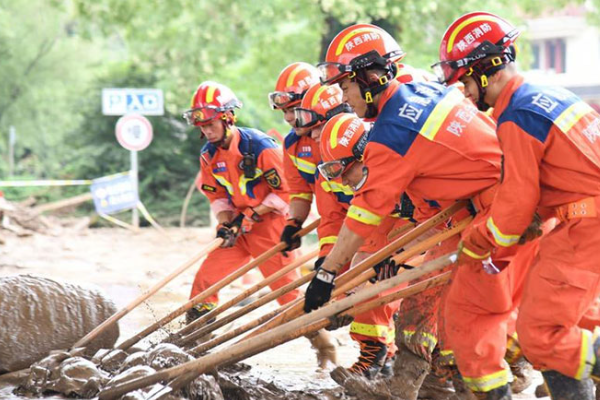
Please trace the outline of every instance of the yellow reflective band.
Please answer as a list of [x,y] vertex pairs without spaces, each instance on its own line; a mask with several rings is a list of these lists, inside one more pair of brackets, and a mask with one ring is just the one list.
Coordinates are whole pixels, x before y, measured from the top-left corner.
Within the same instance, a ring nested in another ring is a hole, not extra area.
[[334,181],[322,181],[321,184],[322,187],[325,192],[342,193],[346,195],[353,196],[354,192],[353,191],[348,185],[344,185]]
[[294,194],[290,194],[290,200],[297,198],[309,201],[310,202],[312,202],[312,193],[298,193]]
[[339,118],[339,119],[335,124],[331,132],[330,141],[330,146],[333,150],[336,146],[337,148],[338,140],[338,132],[342,124],[347,121],[355,117],[353,114],[346,114]]
[[348,217],[367,225],[372,225],[379,226],[383,218],[382,217],[363,208],[353,205],[348,209],[347,215]]
[[486,375],[482,377],[474,378],[463,376],[463,379],[469,389],[475,392],[488,392],[492,390],[503,386],[508,384],[510,379],[511,375],[508,370],[503,370],[492,374]]
[[494,237],[496,243],[503,247],[509,247],[515,244],[519,241],[520,235],[509,235],[502,233],[499,229],[495,224],[492,218],[493,217],[489,217],[487,221],[486,226],[491,233]]
[[332,245],[336,243],[337,241],[338,236],[329,236],[319,239],[319,248],[321,248],[325,245],[332,244]]
[[421,129],[420,134],[429,140],[433,140],[444,122],[454,107],[463,101],[464,97],[458,88],[454,88],[437,104],[426,120]]
[[478,255],[480,254],[475,253],[467,248],[463,246],[461,250],[463,253],[467,254],[471,258],[480,260],[488,258],[490,256],[490,252],[487,253],[483,255]]
[[582,101],[579,101],[569,107],[558,116],[554,122],[563,133],[567,133],[582,117],[594,110],[586,103]]
[[207,91],[207,95],[206,101],[207,103],[211,103],[214,99],[214,95],[216,90],[216,87],[214,86],[209,86],[208,90]]
[[330,88],[328,86],[322,85],[317,91],[314,95],[311,102],[311,107],[315,107],[317,104],[320,96],[322,92]]
[[580,364],[574,379],[581,380],[590,377],[592,369],[596,361],[596,357],[594,352],[593,343],[594,339],[593,338],[592,332],[586,330],[582,330],[582,338],[580,358]]
[[343,48],[350,39],[355,35],[365,32],[369,32],[373,29],[369,28],[361,28],[353,30],[343,37],[338,46],[336,50],[335,56],[339,56],[340,55],[343,49]]
[[296,156],[289,155],[290,158],[297,169],[308,174],[313,175],[316,173],[317,167],[314,163],[309,162],[300,158],[294,157]]
[[216,308],[217,307],[217,303],[211,303],[201,303],[193,306],[193,308],[199,311],[210,311]]
[[424,346],[428,351],[432,352],[436,346],[438,342],[437,338],[433,334],[425,332],[418,332],[408,330],[404,330],[403,333],[406,343],[415,343],[419,345]]
[[484,16],[475,16],[468,19],[464,21],[454,29],[448,41],[447,48],[447,53],[451,52],[456,37],[463,28],[467,25],[475,22],[482,21],[490,21],[495,19],[502,25],[502,21],[495,17],[487,15]]
[[297,74],[302,71],[303,67],[302,65],[298,65],[288,76],[287,82],[286,83],[286,87],[292,86],[292,85]]
[[215,174],[212,174],[215,179],[216,179],[218,183],[225,187],[228,193],[233,196],[234,192],[233,189],[233,185],[229,182],[223,177]]
[[440,359],[439,361],[441,365],[448,366],[452,366],[456,364],[456,362],[453,351],[451,350],[441,350],[440,353]]
[[262,176],[262,170],[256,168],[254,177],[250,178],[246,178],[244,174],[241,175],[239,179],[239,185],[240,191],[242,195],[246,195],[247,191],[247,183],[256,179]]
[[394,331],[394,329],[387,326],[379,325],[367,324],[352,322],[350,329],[350,333],[377,338],[383,338],[387,340],[389,339]]

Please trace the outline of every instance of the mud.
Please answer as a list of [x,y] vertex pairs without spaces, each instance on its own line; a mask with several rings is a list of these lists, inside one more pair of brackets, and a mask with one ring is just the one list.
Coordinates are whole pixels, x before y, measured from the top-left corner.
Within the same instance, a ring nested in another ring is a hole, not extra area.
[[[0,373],[25,368],[47,355],[51,350],[66,349],[116,311],[114,303],[105,297],[99,290],[56,281],[46,278],[28,275],[0,277],[0,327]],[[109,348],[115,343],[119,335],[118,326],[115,325],[87,346],[90,355],[102,347]]]

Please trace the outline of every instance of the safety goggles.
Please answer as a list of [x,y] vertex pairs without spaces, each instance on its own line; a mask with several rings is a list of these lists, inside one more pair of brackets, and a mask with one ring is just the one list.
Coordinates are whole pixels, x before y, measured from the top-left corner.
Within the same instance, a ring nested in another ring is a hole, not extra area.
[[320,79],[322,84],[332,84],[338,81],[346,75],[352,73],[352,66],[347,64],[343,64],[335,62],[322,62],[316,65],[320,73]]
[[325,116],[322,115],[312,110],[303,108],[294,108],[295,118],[295,128],[310,128],[315,127],[319,124],[327,121],[335,116],[335,115],[346,112],[346,113],[353,112],[352,108],[346,103],[342,103],[326,112]]
[[371,51],[356,57],[351,60],[350,64],[343,64],[335,62],[322,62],[316,65],[321,75],[321,83],[326,84],[332,84],[337,82],[347,75],[349,75],[351,79],[356,75],[356,71],[363,69],[380,67],[384,68],[388,66],[389,62],[394,61],[402,57],[404,53],[400,50],[395,50],[382,56],[375,50],[371,50]]
[[327,180],[332,180],[340,177],[348,166],[353,162],[356,161],[356,157],[352,156],[341,159],[322,163],[318,165],[318,169],[321,175]]
[[207,107],[203,107],[191,109],[184,112],[183,116],[189,125],[205,125],[214,119],[220,116],[220,114],[224,111],[220,108],[208,106]]
[[278,92],[273,92],[268,95],[269,101],[270,106],[274,109],[288,108],[292,104],[301,100],[304,93],[300,94],[291,92],[284,92],[276,91]]

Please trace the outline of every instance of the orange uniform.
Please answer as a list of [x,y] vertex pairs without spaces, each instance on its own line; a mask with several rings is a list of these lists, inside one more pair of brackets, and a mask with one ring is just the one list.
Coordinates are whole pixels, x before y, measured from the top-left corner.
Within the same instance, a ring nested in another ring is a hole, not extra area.
[[[232,130],[233,137],[228,149],[218,148],[208,142],[204,147],[200,156],[201,176],[197,183],[199,188],[209,199],[212,211],[216,214],[223,211],[241,212],[248,207],[255,207],[262,204],[274,208],[274,211],[261,216],[262,221],[254,223],[250,232],[240,235],[232,248],[220,248],[210,253],[197,272],[192,288],[191,298],[203,291],[249,261],[278,244],[288,210],[288,186],[283,174],[282,156],[279,148],[272,138],[257,130],[239,127]],[[269,276],[294,260],[293,252],[286,256],[279,253],[259,266],[263,275]],[[253,155],[256,165],[253,177],[246,177],[242,168],[243,155]],[[274,290],[299,278],[298,271],[292,271],[269,286]],[[284,304],[298,297],[300,292],[294,290],[279,298],[279,303]],[[218,302],[218,296],[214,295],[206,299],[205,304],[209,308]]]
[[554,230],[541,239],[539,255],[529,273],[517,322],[517,332],[525,354],[536,368],[554,370],[572,378],[581,379],[589,377],[591,369],[597,361],[592,346],[593,334],[577,326],[600,293],[600,220],[598,214],[600,197],[600,116],[579,98],[564,89],[538,86],[525,83],[522,77],[517,75],[504,87],[495,104],[494,115],[498,122],[497,133],[504,153],[503,176],[489,217],[465,238],[465,246],[480,252],[490,251],[495,247],[502,249],[511,248],[530,223],[536,209],[543,215],[558,216],[561,222]]
[[[461,199],[470,199],[478,212],[476,221],[484,218],[493,197],[493,188],[500,176],[501,154],[495,131],[495,124],[490,118],[477,111],[458,89],[444,87],[436,83],[398,84],[393,82],[383,94],[378,106],[379,114],[371,133],[364,154],[364,163],[368,170],[368,178],[362,189],[356,193],[345,222],[351,230],[363,237],[368,237],[398,200],[401,193],[407,191],[415,198],[445,207]],[[486,391],[506,383],[510,375],[504,359],[506,344],[506,323],[518,300],[519,288],[528,261],[524,255],[533,254],[533,248],[523,252],[522,260],[516,260],[500,274],[488,275],[480,269],[471,269],[468,265],[456,267],[444,307],[445,327],[448,343],[442,345],[442,351],[449,352],[448,345],[454,352],[460,371],[472,390]],[[510,263],[517,249],[495,253],[493,260],[497,265]]]

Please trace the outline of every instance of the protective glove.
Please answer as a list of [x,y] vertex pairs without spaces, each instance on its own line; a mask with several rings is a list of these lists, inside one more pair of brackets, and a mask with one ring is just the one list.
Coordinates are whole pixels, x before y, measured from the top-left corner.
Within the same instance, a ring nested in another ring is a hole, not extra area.
[[541,229],[542,224],[542,220],[541,216],[537,213],[535,213],[532,221],[530,225],[528,226],[519,239],[518,244],[522,245],[529,241],[535,240],[543,234],[542,227]]
[[225,248],[234,247],[237,237],[240,235],[242,222],[244,218],[244,214],[240,214],[230,222],[222,223],[217,226],[217,231],[216,238],[223,238],[224,240],[220,247]]
[[325,328],[328,331],[333,331],[343,327],[349,325],[354,321],[354,317],[350,315],[337,314],[330,317],[329,316],[330,325]]
[[374,271],[376,272],[376,276],[372,277],[369,281],[372,283],[379,281],[385,280],[390,278],[396,276],[400,268],[412,269],[413,267],[406,264],[396,264],[391,256],[373,266]]
[[337,274],[319,267],[316,274],[313,278],[306,291],[305,298],[304,311],[307,313],[317,309],[329,301],[334,287],[334,280]]
[[286,242],[287,246],[283,251],[284,253],[299,248],[301,245],[301,237],[296,234],[301,230],[302,226],[302,222],[295,218],[289,218],[282,232],[280,240],[282,242]]

